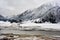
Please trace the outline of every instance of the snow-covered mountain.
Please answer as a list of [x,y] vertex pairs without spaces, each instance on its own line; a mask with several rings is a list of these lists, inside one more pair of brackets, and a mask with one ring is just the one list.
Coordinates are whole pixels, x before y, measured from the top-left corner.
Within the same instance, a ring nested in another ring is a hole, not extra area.
[[17,15],[16,19],[25,21],[28,20],[33,20],[40,19],[38,20],[40,24],[42,22],[47,22],[45,21],[54,23],[59,22],[60,22],[60,6],[55,3],[49,2],[51,3],[48,3],[44,4],[39,7],[32,10],[27,10],[21,14],[19,15]]
[[0,15],[0,21],[7,21],[7,17],[6,19],[4,16]]

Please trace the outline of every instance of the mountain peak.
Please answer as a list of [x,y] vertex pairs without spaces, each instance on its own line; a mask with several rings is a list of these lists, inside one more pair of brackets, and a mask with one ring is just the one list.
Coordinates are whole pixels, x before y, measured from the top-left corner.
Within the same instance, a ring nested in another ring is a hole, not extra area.
[[[39,7],[32,10],[28,10],[22,13],[22,14],[18,15],[17,19],[22,19],[23,21],[26,21],[26,20],[35,20],[35,19],[40,19],[41,22],[43,18],[45,20],[50,22],[50,17],[53,15],[54,16],[53,19],[51,20],[56,21],[56,22],[60,20],[60,17],[59,16],[60,16],[60,7],[57,2],[48,2],[48,3],[46,3],[38,7]],[[57,15],[58,15],[58,18],[57,18]],[[46,19],[48,17],[48,19]],[[55,17],[55,20],[54,20]],[[49,19],[49,20],[48,20]]]

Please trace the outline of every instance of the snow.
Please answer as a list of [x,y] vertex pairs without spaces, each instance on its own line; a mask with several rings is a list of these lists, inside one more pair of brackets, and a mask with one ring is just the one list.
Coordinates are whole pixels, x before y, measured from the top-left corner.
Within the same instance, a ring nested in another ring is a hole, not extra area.
[[53,29],[60,30],[60,24],[55,24],[49,23],[45,22],[47,23],[38,23],[40,24],[32,23],[28,23],[20,24],[20,26],[25,27],[32,27],[30,28],[35,27],[33,28],[37,27],[35,28],[41,28],[45,29],[45,28],[49,29]]
[[[5,35],[6,33],[13,33],[13,34],[32,34],[32,35],[36,34],[37,35],[41,33],[41,34],[47,35],[48,34],[48,35],[53,35],[54,36],[54,35],[57,35],[57,36],[60,35],[60,32],[59,31],[60,31],[60,23],[57,23],[57,24],[48,23],[47,21],[46,23],[39,23],[38,25],[37,23],[32,23],[32,22],[25,22],[25,23],[19,25],[19,23],[0,22],[1,25],[2,25],[2,27],[0,27],[2,29],[0,30],[0,34],[4,33]],[[11,26],[6,26],[11,24]],[[40,30],[45,30],[45,31],[40,31]],[[4,27],[8,27],[8,28],[4,28]],[[7,23],[6,25],[4,23]],[[29,30],[32,30],[32,31],[29,31]],[[27,32],[26,30],[28,30]],[[38,32],[37,30],[39,30]],[[53,30],[56,29],[56,30]],[[23,30],[21,31],[21,30]],[[2,23],[2,24],[1,23]],[[3,25],[4,24],[4,25]],[[52,30],[51,29],[52,29]],[[25,31],[24,30],[25,30]],[[36,31],[35,31],[36,30]],[[50,30],[51,30],[51,31]],[[53,32],[53,33],[52,32]]]
[[14,23],[6,22],[0,21],[0,25],[2,28],[5,27],[9,27],[10,29],[10,27],[14,29],[15,27],[15,29],[19,29],[22,30],[20,29],[25,30],[26,29],[27,30],[34,29],[38,30],[36,29],[41,29],[45,30],[43,29],[48,30],[46,29],[50,30],[48,29],[52,30],[50,29],[55,29],[60,31],[60,23],[54,24],[46,22],[44,23],[38,23],[40,24],[36,23],[33,23],[29,21],[27,22],[22,23],[24,24]]
[[11,26],[11,23],[7,21],[8,22],[0,21],[0,26]]

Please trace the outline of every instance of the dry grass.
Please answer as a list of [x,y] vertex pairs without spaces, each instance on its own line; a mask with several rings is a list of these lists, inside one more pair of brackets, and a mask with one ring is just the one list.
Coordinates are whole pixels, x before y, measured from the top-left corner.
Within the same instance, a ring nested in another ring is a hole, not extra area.
[[[32,39],[36,37],[36,38],[40,39],[49,40],[55,40],[55,38],[47,36],[48,35],[44,36],[46,35],[34,35],[22,34],[16,34],[9,33],[5,34],[1,34],[6,36],[6,38],[9,38],[13,40],[13,39],[20,38],[20,39],[23,38],[23,39],[28,38],[32,38]],[[15,37],[14,38],[14,36],[15,36]]]

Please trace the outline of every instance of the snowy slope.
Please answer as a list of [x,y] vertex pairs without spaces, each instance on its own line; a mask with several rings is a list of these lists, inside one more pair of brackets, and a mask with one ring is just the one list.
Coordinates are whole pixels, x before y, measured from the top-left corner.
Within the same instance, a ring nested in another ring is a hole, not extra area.
[[[49,5],[45,4],[47,5],[44,4],[43,5],[33,10],[28,10],[23,13],[20,15],[18,16],[22,19],[26,19],[24,20],[28,19],[26,20],[33,19],[40,18],[47,10],[53,7],[54,6],[53,5]],[[51,7],[49,6],[53,6]]]
[[[18,20],[23,20],[23,21],[26,21],[26,20],[35,20],[35,19],[40,19],[39,21],[42,21],[44,19],[45,21],[51,22],[50,19],[54,21],[56,21],[54,22],[55,24],[56,22],[60,22],[60,6],[53,2],[42,4],[41,6],[32,10],[27,10],[19,15],[16,16],[15,19],[18,19]],[[51,18],[51,14],[53,17]],[[47,17],[49,17],[47,18]],[[53,22],[52,22],[53,23]]]

